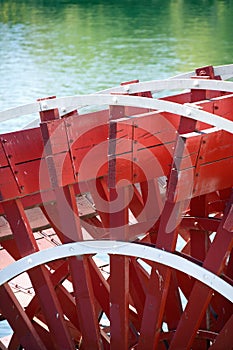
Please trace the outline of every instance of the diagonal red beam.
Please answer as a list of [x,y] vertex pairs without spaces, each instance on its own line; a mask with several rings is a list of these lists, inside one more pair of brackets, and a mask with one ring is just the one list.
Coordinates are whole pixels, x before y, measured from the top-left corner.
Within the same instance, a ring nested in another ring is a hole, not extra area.
[[158,181],[157,177],[146,182],[144,182],[140,184],[144,206],[144,210],[146,217],[148,221],[153,218],[155,224],[157,220],[158,220],[162,212],[164,204],[163,205],[162,196],[159,187]]
[[[64,322],[62,309],[55,292],[49,276],[50,274],[45,266],[40,266],[28,272],[36,293],[39,299],[41,307],[51,333],[52,338],[58,349],[73,349],[73,344]],[[38,251],[37,243],[34,237],[29,223],[21,202],[19,199],[14,200],[3,203],[4,210],[14,236],[17,247],[22,257],[35,252]]]
[[[148,290],[146,298],[139,340],[138,350],[150,349],[154,349],[158,346],[160,331],[162,325],[171,276],[171,270],[161,265],[156,264],[152,267]],[[177,140],[173,163],[168,185],[167,194],[167,198],[160,218],[158,234],[156,242],[156,246],[159,248],[170,251],[174,251],[175,249],[178,233],[178,226],[180,223],[188,202],[184,201],[176,201],[176,193],[179,182],[179,170],[182,163],[182,158],[187,152],[185,141],[182,137],[178,137]],[[178,294],[173,302],[177,304],[177,308],[179,308],[180,302],[180,298]],[[187,127],[186,120],[182,120],[179,129],[183,127]],[[191,185],[190,183],[186,185],[189,190]]]
[[20,346],[19,341],[15,332],[12,336],[10,342],[8,346],[8,350],[18,350],[19,346]]
[[212,350],[213,350],[232,349],[233,339],[233,331],[232,333],[233,325],[233,315],[232,315],[227,322],[226,322],[221,331],[216,338],[213,344],[210,348]]
[[[201,283],[196,281],[190,295],[188,303],[178,325],[176,333],[171,343],[170,348],[171,350],[180,349],[187,349],[191,347],[197,331],[212,297],[212,290]],[[232,249],[233,243],[233,239],[232,232],[228,231],[229,223],[232,223],[232,209],[233,196],[231,196],[228,207],[219,227],[216,234],[215,238],[208,251],[204,262],[203,267],[211,271],[217,275],[219,275],[223,270],[228,252]]]
[[107,190],[107,186],[106,182],[104,178],[98,178],[100,179],[96,179],[88,181],[88,188],[95,204],[95,207],[101,219],[101,220],[103,227],[103,231],[107,230],[106,231],[106,234],[109,227],[109,218],[108,205],[109,195]]
[[30,320],[22,308],[11,289],[8,284],[6,284],[0,287],[0,305],[2,313],[6,316],[9,323],[12,329],[17,333],[17,337],[21,346],[27,350],[33,349],[38,350],[46,350],[46,348]]
[[[171,270],[155,263],[152,268],[151,273],[148,290],[146,297],[146,299],[141,328],[138,348],[139,350],[148,349],[154,349],[158,344],[161,325],[162,323],[171,276]],[[175,229],[168,233],[166,230],[168,220],[175,211],[177,216],[176,218],[178,221],[183,212],[183,202],[174,203],[166,202],[161,218],[157,241],[157,247],[167,250],[174,250],[178,231],[174,222]],[[174,300],[175,303],[180,303],[179,297],[177,294],[177,300]]]
[[89,258],[88,261],[93,287],[94,292],[96,300],[97,300],[101,308],[108,318],[110,318],[109,297],[110,290],[109,285],[110,284],[106,281],[97,265],[96,264],[93,259]]
[[182,313],[182,305],[180,296],[178,288],[178,283],[176,275],[176,271],[172,271],[172,275],[170,281],[166,303],[165,308],[165,320],[168,326],[168,329],[176,329],[178,323]]

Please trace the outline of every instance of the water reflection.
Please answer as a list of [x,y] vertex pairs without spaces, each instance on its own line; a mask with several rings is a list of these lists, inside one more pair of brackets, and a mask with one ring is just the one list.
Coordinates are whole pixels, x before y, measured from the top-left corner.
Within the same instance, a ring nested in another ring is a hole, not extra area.
[[58,96],[71,94],[92,92],[116,85],[122,81],[134,79],[147,80],[167,77],[202,65],[211,64],[215,65],[231,63],[233,50],[231,38],[233,1],[211,1],[157,0],[144,2],[126,1],[102,1],[98,0],[86,1],[8,1],[0,1],[0,43],[1,47],[0,56],[0,72],[1,76],[0,87],[0,109],[31,101],[38,97],[57,94]]

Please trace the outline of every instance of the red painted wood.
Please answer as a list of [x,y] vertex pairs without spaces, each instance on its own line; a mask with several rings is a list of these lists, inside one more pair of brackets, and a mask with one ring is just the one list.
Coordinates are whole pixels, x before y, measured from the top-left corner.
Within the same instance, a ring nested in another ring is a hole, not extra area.
[[232,348],[233,340],[232,327],[233,329],[233,314],[225,324],[221,331],[217,336],[212,346],[211,345],[211,350],[215,350],[230,349]]
[[115,350],[120,349],[127,349],[129,340],[129,258],[122,256],[110,256],[110,271],[111,275],[110,284],[110,318],[111,340],[111,349]]
[[[38,296],[44,314],[54,342],[60,349],[64,348],[71,349],[73,348],[72,342],[69,334],[65,326],[63,317],[62,316],[62,311],[49,277],[49,272],[44,265],[31,270],[29,273],[33,286]],[[18,250],[21,256],[22,257],[32,253],[38,251],[38,247],[34,237],[20,200],[16,200],[14,201],[6,202],[3,204],[5,213],[11,227]]]
[[[207,307],[211,299],[212,295],[212,290],[201,283],[200,282],[196,282],[189,298],[189,301],[183,314],[181,318],[175,334],[171,344],[171,349],[178,349],[176,348],[185,349],[191,347],[193,341],[197,331],[198,327],[201,322]],[[215,238],[207,253],[203,266],[216,274],[220,274],[223,268],[225,260],[226,252],[232,249],[233,243],[232,233],[224,229],[224,222],[227,221],[228,216],[228,212],[227,212],[219,227]]]
[[[100,333],[97,316],[95,308],[95,301],[89,266],[88,265],[88,259],[85,257],[81,259],[74,257],[69,259],[69,263],[71,272],[71,276],[74,289],[74,294],[76,302],[77,312],[82,338],[82,347],[90,349],[101,349],[101,342]],[[73,186],[62,188],[55,188],[56,198],[56,203],[53,208],[59,221],[56,226],[58,226],[58,230],[57,232],[62,242],[65,243],[82,240],[83,238],[80,226],[80,222],[78,214],[78,210],[75,198]]]
[[[36,251],[38,247],[25,214],[24,208],[42,205],[42,211],[63,244],[82,240],[88,237],[131,241],[136,239],[138,243],[155,245],[160,248],[173,252],[222,276],[227,282],[232,283],[232,250],[233,208],[229,208],[228,218],[221,216],[229,203],[233,167],[232,134],[213,128],[208,124],[170,113],[135,107],[110,106],[109,109],[80,115],[75,111],[59,119],[58,109],[40,113],[42,122],[39,128],[1,135],[0,152],[0,213],[8,217],[14,237],[3,237],[2,245],[15,260]],[[217,293],[213,296],[210,289],[186,275],[147,261],[147,272],[135,259],[111,256],[110,261],[110,277],[106,280],[92,258],[69,258],[65,264],[59,261],[48,264],[55,271],[50,273],[44,265],[29,272],[36,294],[24,314],[23,308],[18,312],[23,324],[21,330],[29,333],[34,343],[38,336],[47,348],[73,348],[74,344],[83,349],[188,349],[207,349],[212,341],[212,348],[230,347],[232,340],[230,329],[232,325],[232,308],[230,303]],[[194,103],[203,110],[233,120],[233,94],[192,89],[192,91],[162,98],[179,104]],[[85,217],[80,220],[75,196],[84,193],[92,197],[96,210],[91,217]],[[195,71],[199,79],[215,78],[213,67],[204,67]],[[9,348],[16,349],[24,338],[17,327]],[[98,317],[104,312],[110,321],[110,327],[100,328]],[[37,323],[33,326],[31,322],[34,316],[49,326],[50,334]],[[69,293],[61,283],[66,279],[73,284],[74,293]],[[180,289],[188,301],[186,309],[182,312]],[[184,240],[184,247],[178,252],[177,240],[181,236]],[[140,92],[136,95],[151,97],[151,92]],[[164,321],[169,331],[160,332]],[[8,318],[11,322],[14,318],[13,312],[9,312]],[[212,233],[218,231],[212,244]],[[161,188],[161,181],[165,183],[165,188]]]
[[10,323],[11,327],[17,334],[18,339],[20,343],[25,349],[46,350],[46,348],[28,317],[17,300],[11,289],[8,285],[0,286],[0,301],[1,299],[0,305],[1,311],[3,315],[7,315],[8,322]]
[[141,325],[141,321],[143,314],[144,307],[146,295],[146,285],[148,285],[148,276],[145,276],[142,271],[142,267],[136,262],[136,259],[131,259],[129,263],[130,273],[130,294],[134,303],[134,307],[136,308],[139,318],[139,328]]
[[82,347],[85,349],[101,349],[102,343],[100,335],[100,331],[98,323],[98,318],[96,312],[95,305],[95,301],[93,288],[90,271],[88,264],[87,257],[83,257],[82,259],[74,257],[70,259],[70,265],[76,303],[80,328],[82,336]]

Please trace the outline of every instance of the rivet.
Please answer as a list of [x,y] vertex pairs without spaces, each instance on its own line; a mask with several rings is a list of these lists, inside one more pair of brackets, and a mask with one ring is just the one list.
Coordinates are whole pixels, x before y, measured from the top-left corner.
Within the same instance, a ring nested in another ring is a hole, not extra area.
[[112,100],[115,105],[118,101],[118,99],[115,95]]
[[193,83],[193,85],[194,87],[198,87],[199,85],[199,81],[195,79]]
[[42,105],[42,109],[47,109],[48,107],[49,106],[45,103],[43,104]]
[[188,107],[186,110],[186,115],[191,116],[192,112]]
[[207,74],[206,70],[202,69],[204,70],[200,70],[199,75],[201,76],[203,76],[207,75]]
[[29,257],[27,261],[29,265],[30,264],[32,263],[32,259],[30,258]]

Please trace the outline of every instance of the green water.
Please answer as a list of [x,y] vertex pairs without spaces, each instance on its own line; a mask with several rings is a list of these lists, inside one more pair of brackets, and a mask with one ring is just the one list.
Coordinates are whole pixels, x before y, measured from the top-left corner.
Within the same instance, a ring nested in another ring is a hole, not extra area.
[[233,54],[232,29],[233,1],[211,1],[203,0],[195,1],[181,0],[115,1],[88,0],[84,1],[53,1],[27,0],[29,1],[0,0],[0,110],[37,99],[44,96],[55,95],[60,96],[92,92],[116,85],[123,81],[135,79],[148,80],[168,77],[177,73],[192,70],[197,67],[210,64],[217,65],[232,63]]

